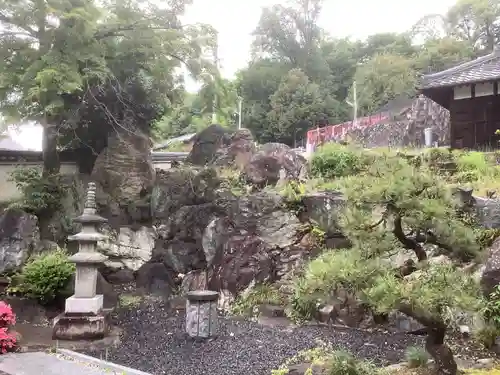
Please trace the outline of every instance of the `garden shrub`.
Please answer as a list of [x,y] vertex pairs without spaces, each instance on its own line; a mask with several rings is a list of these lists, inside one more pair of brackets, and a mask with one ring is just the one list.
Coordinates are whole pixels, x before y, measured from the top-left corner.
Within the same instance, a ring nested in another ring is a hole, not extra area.
[[348,352],[340,351],[336,351],[330,355],[325,367],[327,375],[375,375],[379,374],[379,370],[370,362],[360,360],[355,357]]
[[[328,251],[308,265],[300,281],[296,283],[295,298],[304,303],[310,301],[323,301],[339,288],[355,295],[359,302],[379,315],[396,311],[412,317],[427,328],[426,348],[438,367],[438,373],[457,375],[457,365],[450,350],[442,340],[450,328],[449,311],[462,311],[466,313],[478,311],[483,303],[478,283],[468,274],[463,273],[456,265],[462,262],[468,262],[481,254],[473,229],[461,220],[452,192],[443,180],[426,169],[410,165],[405,159],[381,155],[359,175],[349,177],[349,184],[345,186],[346,206],[341,216],[341,230],[353,245],[351,249]],[[449,257],[453,261],[448,264],[435,264],[428,261],[427,245],[437,246],[439,253]],[[397,267],[391,260],[396,255],[406,256],[405,266]]]
[[335,143],[328,143],[325,145],[320,147],[314,154],[311,163],[311,173],[313,177],[330,178],[335,178],[348,176],[357,174],[362,170],[365,165],[369,163],[370,158],[367,154],[363,154],[362,151]]
[[408,364],[408,368],[413,368],[426,367],[428,363],[429,359],[429,355],[424,348],[420,347],[408,347],[405,353],[405,359]]
[[266,284],[258,284],[251,290],[248,293],[240,295],[236,300],[231,307],[231,313],[235,315],[245,315],[253,313],[253,309],[257,306],[263,304],[281,305],[283,301],[281,296],[276,288],[270,285]]
[[30,259],[23,267],[20,274],[16,275],[14,279],[15,280],[14,287],[11,291],[18,292],[30,298],[34,298],[43,304],[47,304],[51,302],[64,292],[71,277],[75,271],[75,265],[69,261],[67,253],[62,250],[58,249],[37,255]]
[[61,182],[60,175],[55,175],[43,177],[39,169],[35,168],[16,168],[11,174],[11,179],[22,194],[21,200],[13,204],[14,207],[21,209],[29,213],[40,215],[46,212],[53,212],[60,208],[61,202],[66,193],[66,187]]
[[301,363],[310,364],[311,366],[304,374],[313,374],[312,369],[314,365],[320,365],[324,370],[321,374],[328,375],[381,375],[381,373],[374,365],[369,362],[358,359],[348,352],[335,350],[329,345],[323,344],[316,348],[301,351],[293,357],[288,359],[278,370],[272,370],[272,375],[285,375],[289,374],[288,368],[293,365]]
[[17,343],[16,336],[9,332],[9,327],[15,324],[15,315],[9,305],[2,301],[0,301],[0,353],[4,354],[8,352],[15,350]]

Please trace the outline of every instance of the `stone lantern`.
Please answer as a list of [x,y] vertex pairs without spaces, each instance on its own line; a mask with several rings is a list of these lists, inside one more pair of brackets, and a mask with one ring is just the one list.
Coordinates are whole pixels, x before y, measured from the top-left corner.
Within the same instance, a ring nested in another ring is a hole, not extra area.
[[202,290],[187,292],[186,315],[186,331],[189,336],[193,338],[199,338],[203,339],[213,337],[217,335],[219,326],[218,321],[217,303],[218,301],[219,295],[216,291]]
[[109,322],[108,315],[103,309],[103,295],[96,295],[98,271],[99,265],[106,261],[107,257],[97,251],[97,243],[106,237],[97,231],[99,225],[108,221],[97,214],[96,198],[96,186],[94,182],[89,183],[83,214],[73,220],[81,224],[82,228],[80,232],[67,239],[79,242],[79,251],[69,259],[76,264],[74,295],[68,298],[65,303],[65,312],[54,319],[53,338],[64,340],[101,339],[109,332]]

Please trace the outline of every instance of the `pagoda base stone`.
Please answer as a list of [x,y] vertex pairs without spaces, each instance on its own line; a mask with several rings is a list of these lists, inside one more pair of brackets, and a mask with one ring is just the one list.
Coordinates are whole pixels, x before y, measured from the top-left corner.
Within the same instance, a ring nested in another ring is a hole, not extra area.
[[71,314],[75,313],[84,314],[92,314],[96,315],[102,310],[103,306],[103,295],[95,295],[94,297],[84,298],[72,296],[66,299],[65,304],[65,312]]
[[54,319],[53,330],[53,339],[60,340],[99,340],[107,336],[110,330],[110,314],[106,311],[101,311],[97,314],[92,314],[62,313]]

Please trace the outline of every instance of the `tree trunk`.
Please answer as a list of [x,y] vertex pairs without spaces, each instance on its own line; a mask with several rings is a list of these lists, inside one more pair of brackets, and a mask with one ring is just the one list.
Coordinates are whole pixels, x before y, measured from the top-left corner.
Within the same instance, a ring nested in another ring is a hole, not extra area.
[[57,148],[58,140],[58,126],[46,118],[45,117],[43,125],[43,176],[46,177],[54,174],[58,174],[60,170],[60,161],[58,152]]
[[428,353],[432,356],[435,361],[436,369],[438,375],[457,375],[457,365],[454,359],[451,349],[444,343],[444,339],[446,332],[446,328],[428,328],[427,331],[428,335],[427,335],[425,347]]
[[447,327],[442,320],[431,315],[427,312],[410,305],[402,303],[397,310],[413,318],[426,327],[427,335],[425,347],[427,351],[435,361],[436,369],[438,375],[457,375],[458,367],[454,359],[452,351],[444,342]]

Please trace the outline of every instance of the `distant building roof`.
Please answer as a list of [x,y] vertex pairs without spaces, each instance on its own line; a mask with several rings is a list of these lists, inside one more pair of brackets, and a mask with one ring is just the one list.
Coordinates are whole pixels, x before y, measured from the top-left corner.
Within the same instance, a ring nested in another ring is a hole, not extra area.
[[160,150],[166,148],[170,145],[177,142],[183,142],[191,140],[196,134],[197,133],[193,133],[185,135],[169,139],[160,144],[156,145],[153,147],[153,151],[154,151]]
[[27,149],[18,143],[14,141],[11,137],[7,136],[4,136],[0,135],[0,150],[24,151],[28,150]]
[[446,70],[437,73],[425,75],[423,77],[420,89],[428,89],[461,85],[488,81],[500,79],[500,50],[498,48],[490,54],[462,64]]

